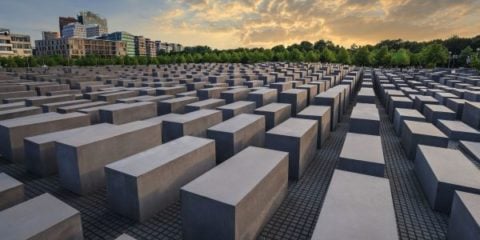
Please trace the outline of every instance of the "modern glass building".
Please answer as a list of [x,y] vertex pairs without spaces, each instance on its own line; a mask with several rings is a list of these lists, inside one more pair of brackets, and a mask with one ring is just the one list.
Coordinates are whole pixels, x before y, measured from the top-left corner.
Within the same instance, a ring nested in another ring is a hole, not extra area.
[[121,41],[125,43],[126,49],[126,54],[129,56],[135,56],[135,46],[134,35],[131,34],[127,32],[121,31],[123,32],[114,32],[109,34],[107,38],[108,40],[117,41]]

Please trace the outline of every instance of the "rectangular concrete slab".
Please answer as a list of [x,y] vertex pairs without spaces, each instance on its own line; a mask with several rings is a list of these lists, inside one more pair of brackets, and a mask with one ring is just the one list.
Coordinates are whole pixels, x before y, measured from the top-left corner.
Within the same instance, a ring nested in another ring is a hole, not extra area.
[[337,168],[348,171],[380,177],[384,177],[385,163],[381,140],[380,136],[368,135],[369,134],[347,133],[340,155],[340,157]]
[[124,104],[119,104],[107,105],[100,108],[99,109],[100,122],[115,124],[122,124],[135,121],[142,120],[150,118],[157,116],[157,105],[152,102],[134,102],[136,103]]
[[466,101],[468,102],[465,102],[463,110],[462,121],[473,127],[477,129],[480,129],[480,102],[472,102]]
[[49,194],[46,193],[0,212],[0,235],[4,239],[38,239],[61,240],[68,239],[75,240],[79,240],[83,239],[82,226],[80,212]]
[[221,163],[242,150],[249,146],[263,147],[265,136],[265,117],[253,114],[241,114],[207,129],[207,137],[215,140],[216,146],[216,157],[217,163]]
[[192,112],[180,115],[175,116],[168,118],[163,121],[163,127],[162,131],[163,137],[163,142],[167,142],[187,135],[201,137],[206,137],[207,128],[211,127],[218,124],[222,122],[222,115],[220,111],[216,110],[203,109]]
[[74,137],[63,139],[56,142],[56,156],[60,179],[60,184],[65,188],[78,194],[84,195],[92,192],[100,188],[105,185],[104,166],[108,164],[158,145],[162,144],[161,135],[162,137],[161,123],[157,123],[140,121],[130,123],[121,125],[117,128],[113,128],[100,134],[94,134],[78,138]]
[[448,148],[448,137],[432,124],[427,122],[421,122],[406,120],[403,124],[403,128],[401,138],[401,143],[404,149],[406,154],[409,159],[414,160],[415,158],[418,145],[425,145]]
[[24,184],[21,182],[10,176],[5,173],[0,173],[0,211],[18,204],[23,201],[25,197],[24,190]]
[[316,240],[339,239],[374,240],[394,240],[398,239],[398,232],[390,186],[388,179],[339,170],[335,170],[331,181],[319,216],[311,238]]
[[320,106],[312,105],[305,108],[304,110],[297,114],[297,118],[301,118],[314,120],[318,120],[318,129],[317,148],[321,148],[321,147],[326,141],[330,135],[331,131],[331,108],[328,106]]
[[40,107],[32,106],[30,107],[26,107],[16,108],[5,110],[0,111],[0,120],[4,120],[11,119],[15,118],[28,116],[42,113],[42,109]]
[[279,102],[282,103],[286,103],[291,105],[291,114],[292,116],[296,116],[298,112],[302,111],[307,105],[307,91],[302,89],[289,89],[291,90],[286,90],[280,93],[279,98]]
[[459,141],[457,140],[475,141],[480,142],[480,131],[479,131],[464,123],[460,121],[452,120],[438,120],[437,125],[438,128],[446,135],[447,135],[450,140],[454,140]]
[[297,180],[301,177],[308,165],[314,158],[317,146],[318,125],[318,121],[309,119],[289,118],[289,119],[270,130],[265,135],[265,147],[271,149],[288,152],[289,154],[289,178],[293,180]]
[[108,165],[105,167],[107,186],[107,200],[111,208],[116,212],[138,221],[144,221],[151,217],[163,209],[174,203],[179,199],[180,193],[180,188],[215,166],[215,143],[213,140],[189,136],[185,136],[180,138],[123,159]]
[[397,136],[401,136],[402,131],[403,123],[406,120],[418,121],[425,122],[426,120],[424,116],[418,110],[414,109],[409,109],[397,108],[394,115],[393,122],[394,128],[397,135]]
[[253,91],[249,93],[247,99],[248,101],[252,101],[256,103],[257,108],[264,106],[277,101],[277,90],[275,89],[258,89],[260,90]]
[[460,191],[455,191],[451,212],[448,225],[447,239],[470,240],[478,239],[480,235],[480,195],[468,193]]
[[414,169],[429,203],[432,209],[445,213],[450,213],[455,189],[458,190],[473,193],[480,194],[480,170],[462,153],[458,150],[421,145],[418,148]]
[[209,171],[188,184],[181,189],[181,211],[184,239],[191,239],[225,240],[232,239],[255,239],[262,228],[281,203],[287,192],[288,180],[288,153],[254,147],[248,147],[228,160]]
[[365,107],[361,107],[357,106],[353,108],[350,118],[350,126],[349,131],[351,132],[365,134],[375,135],[379,135],[380,123],[380,116],[378,110],[374,104],[368,104],[372,106]]
[[254,113],[256,114],[265,116],[266,126],[266,130],[269,130],[274,127],[281,123],[287,119],[291,116],[291,105],[286,103],[270,103],[259,108],[255,109]]
[[256,107],[256,106],[255,102],[247,101],[239,101],[232,103],[215,108],[222,111],[223,121],[227,120],[233,117],[243,113],[253,113]]

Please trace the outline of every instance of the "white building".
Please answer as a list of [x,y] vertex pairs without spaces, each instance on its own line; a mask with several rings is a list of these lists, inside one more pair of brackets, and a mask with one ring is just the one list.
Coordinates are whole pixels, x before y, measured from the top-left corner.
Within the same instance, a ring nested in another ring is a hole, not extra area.
[[101,30],[99,25],[97,24],[90,24],[86,26],[86,37],[89,38],[97,37],[101,36]]

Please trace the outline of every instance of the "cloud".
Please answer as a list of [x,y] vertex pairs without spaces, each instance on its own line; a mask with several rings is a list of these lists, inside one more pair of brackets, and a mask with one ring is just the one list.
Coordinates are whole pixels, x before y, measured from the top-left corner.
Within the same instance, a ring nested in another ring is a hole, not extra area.
[[[305,40],[313,42],[323,38],[348,47],[353,43],[362,44],[372,44],[384,39],[428,40],[438,38],[446,38],[456,34],[464,36],[472,36],[477,34],[480,27],[480,0],[267,0],[118,0],[90,1],[68,2],[57,0],[43,0],[45,6],[55,5],[59,8],[44,8],[36,14],[32,6],[39,5],[33,0],[6,0],[4,6],[11,10],[0,8],[0,17],[1,23],[16,18],[11,27],[17,26],[22,30],[31,23],[43,23],[39,25],[33,25],[36,31],[46,25],[44,19],[49,18],[55,25],[50,28],[56,29],[56,19],[58,15],[74,15],[78,10],[87,9],[98,12],[109,19],[109,28],[113,30],[125,30],[154,39],[181,43],[185,45],[209,45],[216,48],[257,47],[269,47],[279,44],[289,44]],[[13,17],[22,15],[21,19]]]

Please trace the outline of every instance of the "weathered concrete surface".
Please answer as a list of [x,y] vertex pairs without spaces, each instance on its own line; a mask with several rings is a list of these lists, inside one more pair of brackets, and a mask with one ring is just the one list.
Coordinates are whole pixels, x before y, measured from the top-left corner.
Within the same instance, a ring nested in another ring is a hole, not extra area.
[[25,197],[24,190],[24,184],[10,176],[4,173],[0,173],[0,211],[4,210],[17,204],[23,201]]

